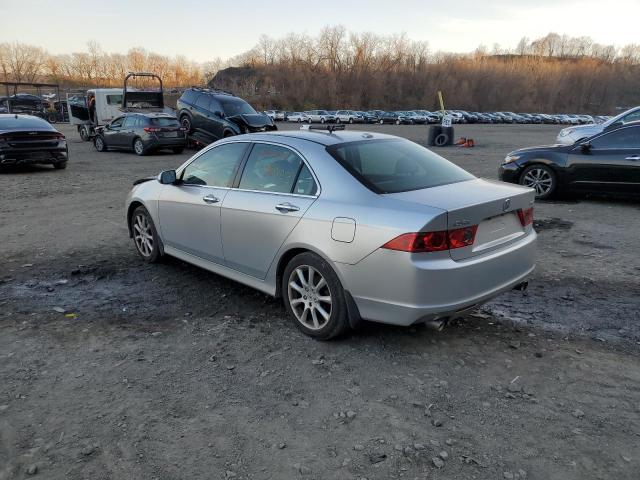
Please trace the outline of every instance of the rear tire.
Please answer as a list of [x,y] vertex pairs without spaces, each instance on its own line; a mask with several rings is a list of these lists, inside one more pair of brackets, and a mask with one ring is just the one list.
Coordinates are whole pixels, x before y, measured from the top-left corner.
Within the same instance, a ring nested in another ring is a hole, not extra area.
[[133,149],[135,153],[139,156],[143,156],[147,154],[147,150],[144,146],[144,144],[140,138],[136,138],[133,143]]
[[297,328],[310,337],[321,340],[328,340],[340,335],[349,330],[349,319],[345,293],[337,275],[329,264],[315,253],[305,252],[294,257],[286,266],[282,279],[282,290],[285,306]]
[[192,131],[192,125],[190,117],[187,115],[183,115],[180,120],[181,125],[186,129],[186,131],[187,135],[191,133]]
[[87,127],[83,126],[82,125],[79,129],[79,133],[82,140],[85,141],[89,141],[90,139],[90,135],[88,130]]

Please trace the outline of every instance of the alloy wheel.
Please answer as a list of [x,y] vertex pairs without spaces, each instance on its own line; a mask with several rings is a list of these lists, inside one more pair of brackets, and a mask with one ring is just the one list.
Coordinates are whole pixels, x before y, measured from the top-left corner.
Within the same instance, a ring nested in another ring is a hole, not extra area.
[[133,226],[134,231],[133,234],[136,247],[143,256],[148,257],[152,254],[154,247],[153,231],[150,223],[146,215],[140,213],[135,216]]
[[104,142],[100,136],[98,136],[95,141],[95,146],[97,151],[102,152],[104,149]]
[[553,186],[553,180],[550,173],[545,168],[533,168],[525,174],[522,180],[522,185],[535,189],[537,196],[543,196],[549,194]]
[[144,150],[144,146],[141,140],[139,139],[134,142],[134,149],[136,154],[140,155],[142,154]]
[[332,310],[332,295],[326,280],[318,270],[308,265],[300,265],[291,272],[288,284],[288,299],[292,310],[297,320],[308,329],[313,330],[319,330],[326,326],[330,319]]

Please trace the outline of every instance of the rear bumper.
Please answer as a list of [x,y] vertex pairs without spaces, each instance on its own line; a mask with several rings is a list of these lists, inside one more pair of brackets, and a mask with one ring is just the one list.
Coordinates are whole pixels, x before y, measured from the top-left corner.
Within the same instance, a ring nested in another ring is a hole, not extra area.
[[65,162],[68,158],[68,152],[65,146],[64,148],[30,149],[6,149],[0,150],[0,165],[19,165],[32,164],[55,163]]
[[430,254],[415,254],[379,249],[354,266],[341,264],[337,266],[345,287],[352,295],[361,317],[368,320],[405,326],[429,320],[459,316],[467,311],[520,284],[531,274],[535,266],[536,232],[532,230],[525,237],[503,249],[461,261],[452,260],[447,251]]
[[143,140],[146,148],[161,148],[180,147],[184,147],[186,144],[186,136],[182,136],[178,137],[162,137],[150,138]]

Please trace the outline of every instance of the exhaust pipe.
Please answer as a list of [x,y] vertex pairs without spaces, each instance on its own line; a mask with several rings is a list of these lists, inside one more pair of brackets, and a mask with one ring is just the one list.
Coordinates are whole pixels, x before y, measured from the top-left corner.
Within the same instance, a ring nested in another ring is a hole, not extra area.
[[424,324],[428,329],[433,330],[438,332],[442,332],[446,326],[448,322],[448,319],[444,318],[446,319],[439,319],[426,321]]

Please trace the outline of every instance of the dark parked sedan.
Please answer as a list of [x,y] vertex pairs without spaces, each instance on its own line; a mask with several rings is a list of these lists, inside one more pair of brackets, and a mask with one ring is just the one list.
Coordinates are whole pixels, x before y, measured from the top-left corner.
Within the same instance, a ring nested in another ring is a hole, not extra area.
[[0,114],[0,165],[37,164],[51,164],[57,169],[65,169],[68,159],[68,150],[65,136],[43,119],[31,115],[9,114]]
[[560,191],[604,191],[612,193],[640,194],[640,121],[623,127],[596,135],[584,141],[570,145],[557,145],[526,148],[509,153],[498,170],[501,180],[534,188],[538,199],[545,199]]
[[94,143],[96,149],[101,152],[111,149],[126,150],[132,150],[138,155],[145,155],[150,152],[162,149],[170,149],[175,153],[180,153],[184,150],[186,143],[186,128],[182,126],[175,116],[163,113],[125,113],[105,126],[97,128]]

